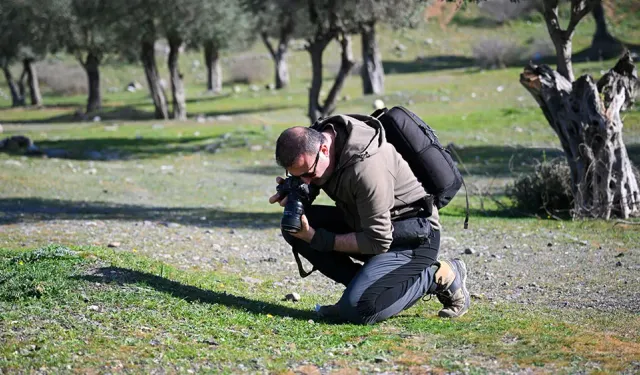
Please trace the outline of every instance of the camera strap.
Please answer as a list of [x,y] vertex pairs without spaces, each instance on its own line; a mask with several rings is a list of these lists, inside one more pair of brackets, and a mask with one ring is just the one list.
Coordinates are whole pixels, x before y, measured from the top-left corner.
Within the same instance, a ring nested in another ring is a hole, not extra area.
[[301,277],[301,278],[305,278],[310,275],[317,269],[314,265],[312,269],[312,270],[308,272],[304,270],[301,260],[300,260],[298,252],[296,250],[292,249],[298,268],[299,273]]

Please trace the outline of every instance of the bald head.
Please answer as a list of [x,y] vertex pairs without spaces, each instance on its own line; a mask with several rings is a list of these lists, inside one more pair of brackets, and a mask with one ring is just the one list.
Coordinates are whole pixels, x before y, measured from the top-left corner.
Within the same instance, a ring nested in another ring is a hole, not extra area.
[[297,126],[289,128],[282,132],[277,141],[275,154],[278,165],[287,168],[291,166],[300,155],[307,154],[316,154],[324,140],[322,133],[308,127]]

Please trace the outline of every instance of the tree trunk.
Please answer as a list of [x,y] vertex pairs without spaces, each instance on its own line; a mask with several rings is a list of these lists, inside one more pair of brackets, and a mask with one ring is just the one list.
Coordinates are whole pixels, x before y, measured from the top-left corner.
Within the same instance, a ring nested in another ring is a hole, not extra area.
[[24,59],[23,62],[24,71],[26,71],[30,94],[31,105],[36,106],[42,106],[42,98],[39,86],[36,70],[32,59]]
[[322,56],[325,49],[329,42],[333,39],[333,35],[329,34],[322,36],[316,36],[309,44],[307,48],[310,54],[312,69],[312,83],[309,92],[309,98],[308,117],[312,123],[322,117],[326,117],[334,112],[338,95],[344,85],[345,79],[353,67],[354,63],[350,36],[345,33],[341,33],[339,40],[341,47],[341,63],[340,68],[333,85],[327,97],[322,105],[320,105],[320,93],[322,85]]
[[592,14],[596,23],[596,31],[593,37],[591,47],[590,58],[597,59],[607,59],[618,56],[621,54],[624,48],[620,41],[613,37],[608,31],[606,22],[604,9],[601,1],[599,1],[593,7]]
[[275,89],[281,89],[288,86],[290,80],[287,59],[289,43],[293,34],[294,26],[293,19],[289,17],[289,20],[284,23],[280,31],[280,35],[276,49],[274,49],[270,41],[269,41],[267,33],[261,33],[262,39],[265,45],[269,51],[274,61],[275,67]]
[[309,90],[308,117],[312,123],[322,116],[323,112],[319,102],[319,95],[321,90],[323,70],[322,55],[328,43],[325,39],[316,39],[308,45],[308,51],[310,55],[312,68],[312,79],[311,86]]
[[24,97],[20,95],[19,90],[15,82],[8,66],[4,64],[2,67],[5,77],[7,83],[9,87],[12,99],[12,107],[18,107],[24,105]]
[[83,65],[87,73],[88,81],[88,88],[89,92],[86,112],[91,113],[100,110],[101,107],[100,77],[99,70],[100,58],[94,53],[89,53],[86,58],[86,60]]
[[372,22],[365,25],[361,31],[362,43],[362,58],[363,64],[361,69],[361,73],[363,86],[363,94],[367,95],[372,94],[382,94],[384,90],[384,73],[380,51],[376,39],[375,26],[375,22]]
[[219,57],[219,50],[213,41],[207,41],[204,46],[204,50],[205,60],[207,68],[207,89],[212,92],[219,93],[222,89],[222,72]]
[[344,85],[346,79],[355,64],[352,49],[351,37],[347,33],[342,33],[339,37],[339,42],[341,46],[341,64],[333,85],[323,105],[323,116],[331,115],[335,111],[337,98]]
[[169,36],[168,39],[169,47],[168,66],[170,75],[173,100],[173,105],[172,110],[174,119],[181,120],[187,120],[186,101],[183,79],[182,75],[179,70],[179,66],[178,62],[179,56],[179,49],[182,44],[182,38],[175,36]]
[[574,206],[573,214],[577,217],[592,217],[608,219],[612,216],[626,218],[640,215],[640,190],[622,138],[623,123],[620,117],[620,111],[625,110],[634,99],[639,82],[628,52],[596,85],[590,76],[584,75],[572,84],[561,75],[545,65],[527,65],[519,80],[537,101],[549,123],[559,137],[571,171]]
[[151,96],[153,100],[155,109],[155,119],[169,119],[168,109],[165,91],[160,83],[159,76],[156,63],[154,45],[154,41],[143,41],[141,47],[141,58]]

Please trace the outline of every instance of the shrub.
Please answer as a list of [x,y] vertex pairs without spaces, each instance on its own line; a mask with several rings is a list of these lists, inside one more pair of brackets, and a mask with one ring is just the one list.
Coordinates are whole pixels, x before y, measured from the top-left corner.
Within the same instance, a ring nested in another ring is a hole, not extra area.
[[483,68],[487,68],[491,69],[498,68],[502,68],[519,64],[523,59],[523,55],[527,52],[524,48],[512,41],[508,40],[491,38],[492,39],[483,39],[477,42],[473,47],[473,55],[477,65]]
[[36,65],[37,72],[40,85],[46,87],[54,93],[60,95],[73,95],[88,94],[87,76],[85,70],[79,64],[67,63],[51,60],[38,62]]
[[564,158],[557,158],[550,161],[545,161],[536,165],[532,173],[521,176],[517,178],[513,185],[507,187],[506,191],[506,195],[513,200],[515,207],[527,212],[547,214],[545,213],[552,213],[555,215],[564,213],[565,217],[573,207],[573,198],[572,194],[570,168]]
[[271,59],[268,55],[259,55],[251,54],[249,55],[242,55],[231,58],[226,61],[227,69],[225,80],[228,83],[251,84],[260,83],[271,80],[274,73],[273,70]]

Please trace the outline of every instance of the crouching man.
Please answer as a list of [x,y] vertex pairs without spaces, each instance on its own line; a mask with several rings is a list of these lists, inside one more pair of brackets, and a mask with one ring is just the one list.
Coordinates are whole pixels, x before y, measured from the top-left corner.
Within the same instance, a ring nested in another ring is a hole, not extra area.
[[[312,127],[295,127],[285,130],[278,138],[276,148],[276,162],[285,169],[289,178],[297,178],[310,186],[312,193],[309,202],[314,199],[320,188],[335,202],[336,206],[305,205],[299,232],[283,230],[284,239],[291,245],[302,276],[306,276],[298,258],[298,253],[308,260],[316,271],[347,287],[337,304],[319,307],[319,315],[364,324],[372,324],[394,316],[413,305],[424,295],[435,295],[444,306],[439,312],[440,317],[460,317],[468,311],[470,300],[466,285],[467,271],[464,262],[458,259],[438,261],[441,228],[437,208],[406,162],[390,143],[386,141],[383,127],[377,119],[368,116],[352,115],[336,115],[315,123]],[[281,191],[269,198],[270,203],[286,204],[287,198]],[[278,185],[286,181],[282,177],[277,177]]]

